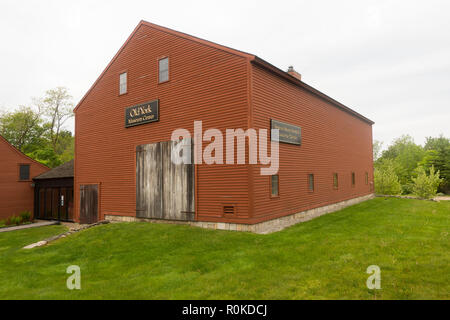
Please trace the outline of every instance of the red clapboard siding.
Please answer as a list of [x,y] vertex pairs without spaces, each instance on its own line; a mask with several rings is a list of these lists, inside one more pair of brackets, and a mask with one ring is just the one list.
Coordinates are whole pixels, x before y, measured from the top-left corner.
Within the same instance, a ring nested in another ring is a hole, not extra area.
[[[18,215],[24,211],[28,211],[33,215],[34,191],[31,179],[36,176],[48,171],[50,169],[23,154],[10,144],[4,138],[0,136],[0,220],[5,219],[14,215]],[[19,168],[20,164],[26,164],[30,165],[30,181],[19,181]]]
[[[76,146],[75,189],[76,205],[75,212],[79,213],[79,186],[83,184],[100,183],[100,220],[107,214],[135,216],[136,203],[135,150],[138,145],[170,140],[172,131],[178,128],[188,129],[193,135],[193,125],[195,120],[203,120],[203,129],[216,128],[225,131],[226,128],[246,128],[248,115],[247,86],[247,59],[228,52],[162,31],[142,23],[121,52],[89,93],[76,109]],[[222,214],[222,203],[231,201],[239,207],[238,219],[248,217],[248,166],[207,165],[198,165],[196,169],[197,181],[196,207],[198,220],[221,218]],[[160,121],[130,128],[124,128],[124,108],[145,102],[159,98],[160,104]],[[170,82],[157,84],[157,59],[163,56],[169,56]],[[119,74],[124,71],[128,71],[128,93],[122,96],[118,96],[118,84]]]
[[[270,128],[271,118],[302,127],[303,146],[280,144],[280,197],[270,198],[270,177],[260,175],[260,165],[197,165],[195,170],[196,182],[195,204],[197,220],[243,223],[254,223],[372,193],[370,184],[365,184],[365,172],[369,172],[369,181],[373,181],[372,152],[372,132],[371,121],[298,81],[258,58],[252,55],[231,49],[142,21],[75,110],[76,147],[75,176],[75,213],[79,215],[79,186],[86,184],[99,184],[100,220],[106,214],[136,216],[136,146],[170,140],[172,132],[178,128],[186,128],[193,134],[194,121],[203,120],[203,131],[213,128],[220,129],[224,134],[226,129]],[[160,121],[129,128],[124,127],[124,108],[156,99],[160,101]],[[162,57],[169,57],[169,82],[158,84],[158,60]],[[128,72],[128,93],[119,97],[119,73]],[[315,175],[315,192],[309,192],[307,188],[307,176],[310,172]],[[333,189],[333,172],[339,172],[339,189]],[[224,218],[223,205],[234,206]],[[351,185],[351,172],[356,172],[356,186]],[[204,141],[203,149],[209,144]]]
[[[290,83],[259,66],[252,65],[252,77],[253,125],[258,128],[270,129],[271,118],[302,127],[302,146],[280,143],[279,198],[270,198],[270,177],[260,175],[260,166],[255,166],[252,171],[254,194],[254,222],[265,220],[269,217],[282,216],[325,205],[373,193],[370,186],[365,184],[365,172],[369,172],[369,181],[373,181],[372,140],[372,125],[342,110],[294,84]],[[308,191],[308,174],[314,174],[315,182],[315,192]],[[339,174],[339,187],[336,191],[333,187],[333,172]],[[356,173],[356,184],[352,188],[351,179],[351,172]]]

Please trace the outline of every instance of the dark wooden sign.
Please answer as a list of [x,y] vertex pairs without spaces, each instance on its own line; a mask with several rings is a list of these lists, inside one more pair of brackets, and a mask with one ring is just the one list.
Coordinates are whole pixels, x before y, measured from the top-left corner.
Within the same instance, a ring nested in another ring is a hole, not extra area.
[[126,108],[125,113],[125,127],[130,127],[143,124],[152,122],[159,121],[159,100],[156,100],[130,107]]
[[279,131],[279,142],[297,145],[301,145],[302,140],[301,135],[301,127],[271,119],[271,129],[278,129]]

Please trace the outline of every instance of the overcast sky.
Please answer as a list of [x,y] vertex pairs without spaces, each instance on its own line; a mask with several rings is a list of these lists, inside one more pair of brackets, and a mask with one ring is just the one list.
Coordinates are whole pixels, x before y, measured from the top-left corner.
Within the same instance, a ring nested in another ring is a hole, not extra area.
[[4,110],[28,104],[32,97],[42,96],[45,90],[59,86],[67,87],[77,103],[103,70],[138,23],[142,19],[257,55],[285,71],[290,64],[302,75],[304,81],[376,122],[374,129],[374,138],[387,144],[404,133],[412,135],[417,143],[423,143],[426,136],[450,135],[450,1],[344,1],[230,1],[130,1],[79,1],[45,1],[0,0],[0,71],[0,108]]

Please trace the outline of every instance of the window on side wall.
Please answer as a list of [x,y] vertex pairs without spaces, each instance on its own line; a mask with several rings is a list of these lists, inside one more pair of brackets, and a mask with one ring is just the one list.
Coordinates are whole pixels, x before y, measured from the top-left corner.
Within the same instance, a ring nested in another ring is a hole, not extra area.
[[314,174],[308,174],[308,190],[312,192],[313,190],[314,192]]
[[339,186],[338,179],[338,173],[333,173],[333,185],[334,189],[338,189],[338,184]]
[[351,174],[351,178],[352,186],[354,187],[356,183],[356,179],[355,172],[352,172]]
[[369,181],[368,172],[365,172],[365,184],[368,185]]
[[158,66],[158,70],[159,74],[158,78],[158,82],[161,83],[169,81],[169,58],[165,57],[166,58],[159,59]]
[[272,175],[271,178],[271,195],[272,197],[276,197],[279,196],[279,176],[277,175]]
[[29,181],[30,179],[30,165],[26,164],[21,164],[19,168],[19,180],[22,181]]
[[125,72],[123,73],[121,73],[119,77],[119,93],[120,95],[128,93],[127,92],[127,73]]

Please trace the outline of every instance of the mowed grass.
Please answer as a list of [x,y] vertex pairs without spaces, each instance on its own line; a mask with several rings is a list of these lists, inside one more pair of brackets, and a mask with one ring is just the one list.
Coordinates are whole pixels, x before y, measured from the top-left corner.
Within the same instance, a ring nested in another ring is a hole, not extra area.
[[[246,233],[208,230],[186,226],[142,223],[112,224],[95,227],[56,241],[49,245],[31,250],[21,250],[23,246],[63,231],[65,227],[55,226],[4,233],[0,233],[0,299],[450,299],[450,265],[449,230],[450,202],[436,202],[389,198],[377,198],[270,235],[259,235]],[[81,290],[68,291],[66,267],[78,264],[81,268]],[[367,269],[371,264],[381,267],[381,290],[370,290],[366,287]]]

